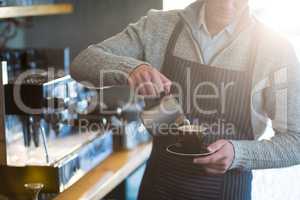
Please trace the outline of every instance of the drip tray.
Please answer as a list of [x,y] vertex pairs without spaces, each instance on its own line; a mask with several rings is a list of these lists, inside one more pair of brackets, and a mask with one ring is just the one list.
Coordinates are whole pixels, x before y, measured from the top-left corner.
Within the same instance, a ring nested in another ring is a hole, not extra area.
[[42,192],[47,193],[59,193],[65,190],[109,156],[113,151],[113,141],[112,132],[107,132],[107,133],[100,135],[82,146],[62,159],[48,166],[44,165],[20,166],[0,166],[0,172],[1,182],[0,193],[6,195],[10,196],[14,194],[26,194],[24,184],[29,183],[43,183],[45,187]]

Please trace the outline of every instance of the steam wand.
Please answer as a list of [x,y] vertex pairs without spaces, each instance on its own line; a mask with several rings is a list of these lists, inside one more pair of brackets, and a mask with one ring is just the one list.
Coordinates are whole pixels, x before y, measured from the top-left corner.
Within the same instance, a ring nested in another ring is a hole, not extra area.
[[42,136],[43,145],[45,153],[46,161],[48,165],[50,161],[49,160],[49,154],[47,140],[44,128],[41,124],[40,127],[40,128]]

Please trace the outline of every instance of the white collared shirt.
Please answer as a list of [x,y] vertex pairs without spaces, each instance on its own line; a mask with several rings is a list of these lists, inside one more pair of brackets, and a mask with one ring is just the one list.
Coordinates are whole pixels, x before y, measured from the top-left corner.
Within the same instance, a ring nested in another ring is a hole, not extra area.
[[233,36],[234,36],[236,25],[236,21],[235,21],[230,24],[222,31],[216,35],[212,36],[211,35],[208,30],[206,24],[205,18],[206,12],[206,4],[205,2],[201,8],[200,7],[199,18],[199,32],[200,33],[195,36],[199,44],[204,64],[209,64],[216,55],[230,43]]

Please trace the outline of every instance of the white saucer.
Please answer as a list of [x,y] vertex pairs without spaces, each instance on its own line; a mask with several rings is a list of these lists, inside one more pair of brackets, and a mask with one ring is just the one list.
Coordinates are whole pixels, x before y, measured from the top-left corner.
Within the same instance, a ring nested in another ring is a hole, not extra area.
[[[218,151],[218,150],[211,152],[207,152],[209,151],[205,149],[204,148],[204,152],[206,150],[206,152],[200,153],[201,152],[197,153],[186,153],[180,152],[180,149],[179,149],[182,144],[178,143],[174,144],[173,144],[167,147],[166,150],[169,153],[177,156],[184,157],[194,158],[199,157],[203,157],[211,155]],[[176,147],[178,147],[178,149],[173,149]]]

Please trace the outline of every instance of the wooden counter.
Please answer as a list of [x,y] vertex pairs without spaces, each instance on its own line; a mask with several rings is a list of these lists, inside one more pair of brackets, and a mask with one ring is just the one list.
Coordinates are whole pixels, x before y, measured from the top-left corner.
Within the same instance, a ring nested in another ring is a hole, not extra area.
[[98,166],[91,171],[68,189],[56,197],[55,200],[88,200],[93,199],[98,200],[103,198],[124,180],[129,175],[133,172],[147,160],[151,152],[152,144],[148,143],[139,146],[133,150],[117,152],[113,154],[104,161]]
[[52,15],[67,14],[72,13],[74,9],[72,4],[62,3],[58,4],[51,4],[41,5],[21,6],[20,6],[0,7],[0,19],[11,18],[24,17],[33,16],[37,16]]

